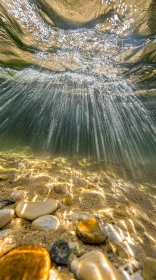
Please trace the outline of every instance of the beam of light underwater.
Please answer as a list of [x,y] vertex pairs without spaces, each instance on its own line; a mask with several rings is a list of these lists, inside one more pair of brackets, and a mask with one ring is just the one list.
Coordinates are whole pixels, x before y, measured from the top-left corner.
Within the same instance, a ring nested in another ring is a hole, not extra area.
[[103,77],[89,76],[74,73],[56,74],[51,74],[41,71],[35,71],[32,69],[26,69],[15,75],[12,81],[6,81],[1,84],[0,107],[0,117],[1,121],[0,128],[1,141],[5,140],[14,134],[17,139],[25,139],[38,150],[42,149],[55,153],[65,154],[71,156],[76,154],[91,157],[95,157],[98,161],[103,160],[106,162],[117,161],[121,161],[127,164],[132,168],[136,168],[138,163],[143,164],[149,158],[154,159],[155,147],[155,130],[153,122],[144,106],[136,96],[130,86],[122,78],[114,77],[105,81]]

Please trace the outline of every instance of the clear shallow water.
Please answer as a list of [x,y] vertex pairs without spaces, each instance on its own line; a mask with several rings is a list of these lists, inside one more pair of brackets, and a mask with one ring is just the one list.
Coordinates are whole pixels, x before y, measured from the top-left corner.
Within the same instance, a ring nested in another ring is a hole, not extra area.
[[[126,63],[120,64],[122,55],[131,49],[135,51],[149,43],[149,38],[133,36],[121,39],[116,34],[101,33],[96,27],[91,29],[85,28],[74,30],[65,30],[47,25],[35,12],[35,7],[27,5],[28,13],[23,13],[17,0],[10,8],[11,15],[18,19],[21,26],[26,25],[33,37],[37,46],[30,48],[25,45],[26,51],[23,55],[28,54],[27,58],[32,64],[19,71],[11,70],[7,68],[0,82],[0,134],[1,146],[8,148],[20,145],[29,145],[37,152],[63,155],[72,157],[76,155],[91,158],[98,162],[102,161],[106,164],[114,164],[127,166],[134,173],[138,173],[139,169],[154,171],[156,154],[154,117],[153,104],[143,102],[137,94],[143,83],[139,87],[130,79],[121,74],[127,70]],[[29,21],[31,16],[34,21]],[[136,77],[134,72],[132,76]]]

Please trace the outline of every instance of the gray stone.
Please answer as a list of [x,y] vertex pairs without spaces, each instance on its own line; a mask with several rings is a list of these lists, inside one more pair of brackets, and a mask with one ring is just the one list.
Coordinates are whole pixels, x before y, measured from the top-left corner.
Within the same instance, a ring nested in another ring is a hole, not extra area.
[[50,253],[52,261],[54,261],[56,264],[61,265],[67,265],[68,263],[69,258],[70,254],[70,251],[68,243],[63,240],[58,240],[56,241],[55,241],[51,248]]
[[10,195],[10,197],[11,201],[16,202],[20,200],[24,199],[25,195],[25,192],[21,190],[14,190]]
[[32,222],[31,227],[34,230],[53,230],[57,229],[60,223],[58,219],[54,216],[50,215],[45,215],[47,216],[42,216],[38,218]]

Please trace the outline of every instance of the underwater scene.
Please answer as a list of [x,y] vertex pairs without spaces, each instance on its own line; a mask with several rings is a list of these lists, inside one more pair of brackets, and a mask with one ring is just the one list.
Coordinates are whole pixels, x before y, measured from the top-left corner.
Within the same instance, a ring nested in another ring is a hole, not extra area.
[[156,280],[156,122],[156,0],[0,0],[0,280],[119,280]]

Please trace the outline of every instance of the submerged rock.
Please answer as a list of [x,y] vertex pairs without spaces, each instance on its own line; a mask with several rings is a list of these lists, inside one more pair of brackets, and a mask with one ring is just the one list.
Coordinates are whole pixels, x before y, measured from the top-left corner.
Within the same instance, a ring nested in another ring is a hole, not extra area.
[[143,264],[143,278],[146,280],[156,280],[156,259],[154,259],[150,257],[146,257]]
[[108,259],[102,252],[93,250],[88,253],[84,254],[83,256],[78,259],[73,260],[71,264],[71,269],[78,279],[85,280],[121,280],[125,279],[122,276],[115,268]]
[[49,200],[38,202],[23,201],[19,203],[18,204],[16,208],[16,213],[18,217],[23,218],[30,220],[33,220],[41,216],[53,213],[56,209],[57,209],[58,205],[57,201],[54,199],[47,199]]
[[47,216],[42,216],[32,222],[31,228],[34,230],[53,230],[57,229],[60,223],[58,219],[55,217],[51,215],[45,215]]
[[106,237],[101,230],[97,221],[95,218],[90,218],[83,221],[80,221],[77,226],[76,230],[76,234],[80,237],[81,240],[87,243],[96,244],[103,243],[105,241]]
[[10,209],[2,209],[4,210],[0,210],[0,228],[1,228],[11,221],[14,215],[14,210]]
[[14,279],[19,280],[23,279],[40,280],[47,280],[49,276],[49,272],[51,263],[49,254],[47,250],[39,246],[29,245],[25,245],[27,246],[22,246],[15,249],[10,252],[0,260],[0,280],[9,280]]
[[10,195],[10,197],[11,201],[16,202],[20,200],[24,199],[25,195],[24,191],[20,190],[14,190]]
[[7,180],[8,179],[8,175],[4,174],[1,174],[0,176],[0,180]]
[[61,265],[66,265],[68,264],[69,254],[70,256],[70,251],[68,243],[63,240],[59,240],[55,241],[50,250],[50,254],[52,259],[56,264]]

